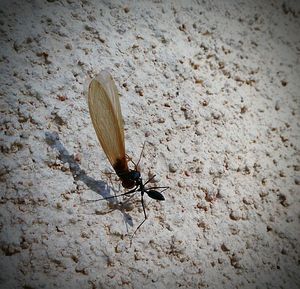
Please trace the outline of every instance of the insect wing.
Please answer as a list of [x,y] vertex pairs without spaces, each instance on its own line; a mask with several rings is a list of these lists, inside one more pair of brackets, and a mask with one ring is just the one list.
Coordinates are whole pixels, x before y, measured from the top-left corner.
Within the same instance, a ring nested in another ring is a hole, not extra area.
[[88,93],[88,103],[91,119],[99,141],[111,165],[115,168],[116,164],[122,168],[122,170],[128,170],[125,152],[124,133],[123,122],[118,93],[116,86],[112,77],[108,71],[104,70],[90,82]]

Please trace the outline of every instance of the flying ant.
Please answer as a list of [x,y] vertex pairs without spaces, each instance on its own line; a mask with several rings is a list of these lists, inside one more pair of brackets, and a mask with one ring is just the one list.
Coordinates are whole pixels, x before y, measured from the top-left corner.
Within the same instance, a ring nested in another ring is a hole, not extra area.
[[[120,180],[124,188],[130,190],[122,194],[105,198],[99,200],[105,200],[121,196],[129,195],[137,192],[141,192],[141,201],[145,218],[139,225],[134,232],[131,239],[147,218],[143,197],[145,193],[151,198],[160,201],[166,200],[162,194],[169,187],[152,187],[146,188],[145,186],[154,179],[155,175],[153,176],[144,183],[138,169],[138,165],[141,159],[141,155],[137,164],[136,164],[126,155],[125,150],[124,132],[123,121],[117,88],[111,75],[107,70],[103,70],[90,82],[88,92],[88,103],[91,119],[99,141],[108,159]],[[131,161],[134,165],[134,169],[129,169],[128,161]],[[157,189],[161,189],[160,193]]]

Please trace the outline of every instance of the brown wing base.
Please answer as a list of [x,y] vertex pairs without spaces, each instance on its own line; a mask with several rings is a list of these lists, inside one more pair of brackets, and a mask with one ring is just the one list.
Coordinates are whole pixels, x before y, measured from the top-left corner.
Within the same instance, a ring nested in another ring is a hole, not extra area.
[[128,169],[128,165],[126,157],[125,157],[121,159],[117,159],[117,160],[113,166],[113,167],[121,181],[122,182],[122,186],[127,189],[130,189],[134,187],[136,182],[133,180],[129,178],[130,170]]

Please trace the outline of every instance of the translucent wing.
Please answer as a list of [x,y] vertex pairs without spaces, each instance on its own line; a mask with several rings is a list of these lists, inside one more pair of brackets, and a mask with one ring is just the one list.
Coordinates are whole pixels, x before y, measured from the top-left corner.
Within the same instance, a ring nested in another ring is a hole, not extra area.
[[128,167],[125,152],[124,133],[123,122],[118,93],[116,86],[112,77],[108,71],[103,70],[90,83],[88,91],[88,103],[90,114],[97,136],[106,155],[111,164],[117,173],[120,172],[128,171]]

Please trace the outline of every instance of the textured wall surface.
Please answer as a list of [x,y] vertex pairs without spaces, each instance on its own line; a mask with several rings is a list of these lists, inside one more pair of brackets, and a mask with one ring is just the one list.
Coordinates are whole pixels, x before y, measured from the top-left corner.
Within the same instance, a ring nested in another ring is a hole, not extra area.
[[[56,288],[277,288],[300,288],[300,227],[299,223],[300,145],[300,1],[104,1],[90,0],[2,1],[0,7],[0,107],[1,111],[0,200],[0,288]],[[119,197],[116,201],[85,202],[125,192],[115,176],[103,173],[112,170],[98,142],[89,114],[85,97],[89,80],[104,68],[109,69],[115,80],[119,91],[125,127],[126,151],[136,162],[143,146],[146,142],[140,166],[144,181],[156,173],[154,185],[171,187],[163,193],[167,201],[159,202],[145,197],[148,219],[137,232],[130,247],[130,237],[144,217],[138,192],[131,199]]]

